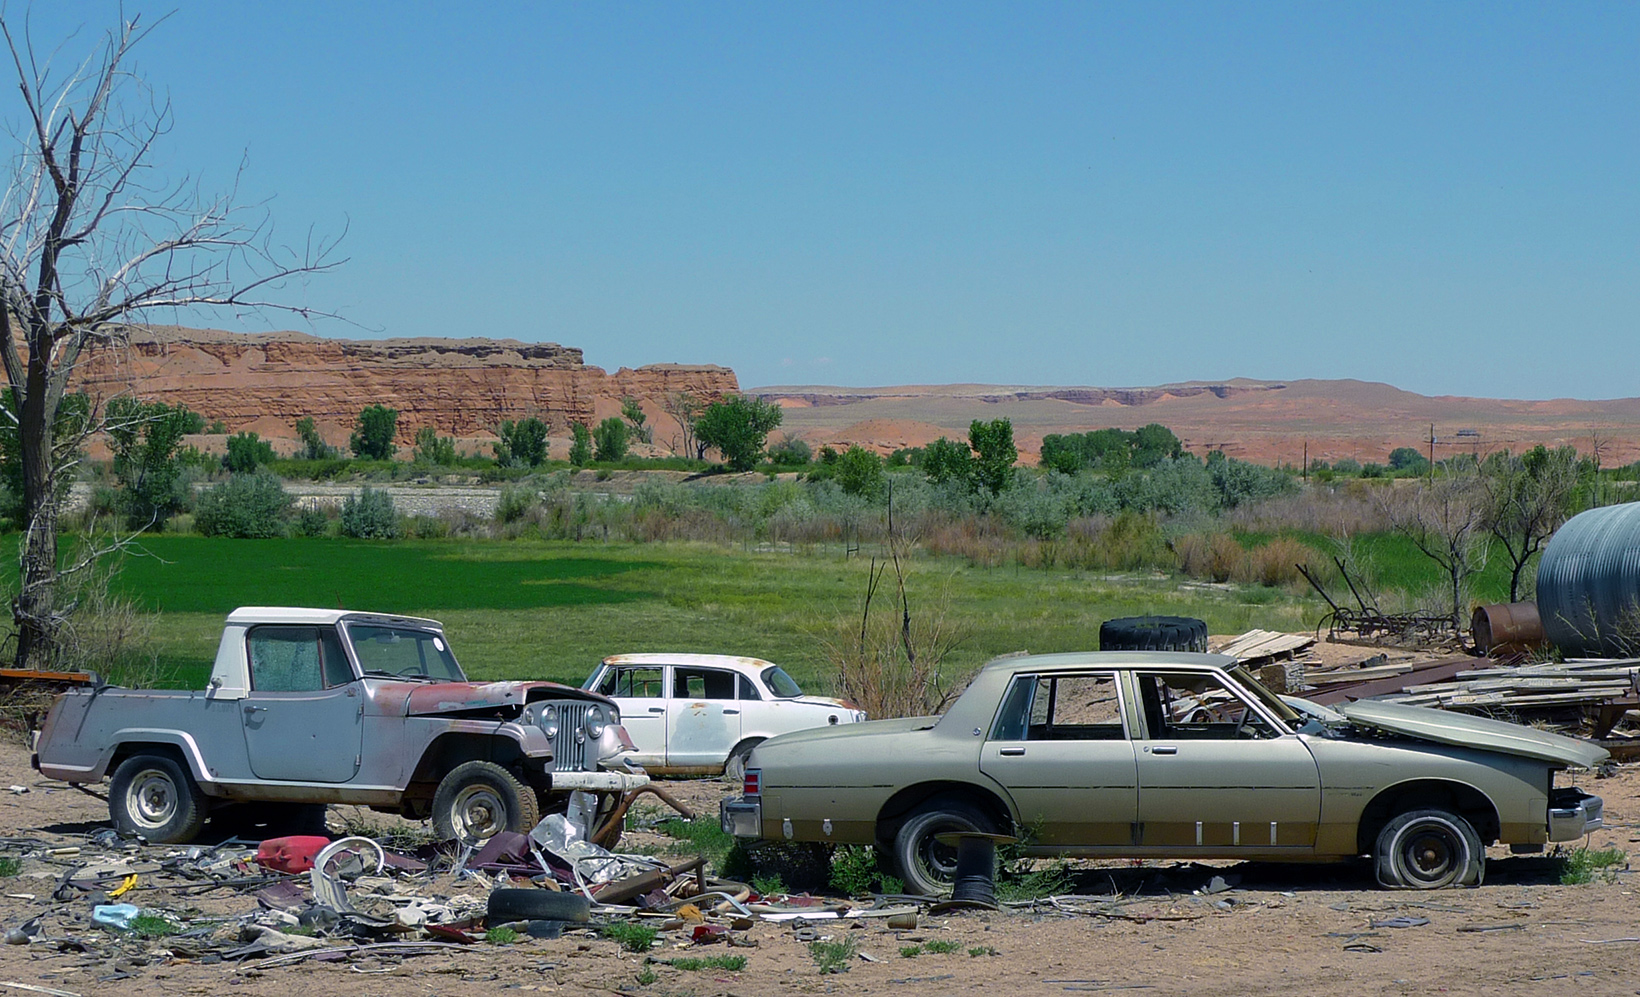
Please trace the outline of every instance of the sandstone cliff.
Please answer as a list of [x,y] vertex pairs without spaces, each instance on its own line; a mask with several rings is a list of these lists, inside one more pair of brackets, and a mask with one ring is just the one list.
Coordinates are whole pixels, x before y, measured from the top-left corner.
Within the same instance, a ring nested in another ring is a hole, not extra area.
[[143,398],[183,404],[233,431],[253,429],[265,437],[291,437],[296,419],[311,416],[331,437],[353,424],[362,408],[377,403],[399,410],[400,443],[408,442],[419,427],[432,426],[441,434],[464,438],[490,436],[501,421],[535,416],[549,423],[555,436],[567,436],[570,421],[592,424],[619,411],[622,397],[638,397],[661,444],[675,425],[663,412],[667,395],[682,392],[711,401],[739,388],[733,370],[715,365],[653,364],[611,373],[584,364],[579,348],[482,338],[350,340],[323,338],[296,332],[245,334],[167,327],[134,329],[125,345],[92,353],[76,371],[75,386],[102,398],[124,391]]

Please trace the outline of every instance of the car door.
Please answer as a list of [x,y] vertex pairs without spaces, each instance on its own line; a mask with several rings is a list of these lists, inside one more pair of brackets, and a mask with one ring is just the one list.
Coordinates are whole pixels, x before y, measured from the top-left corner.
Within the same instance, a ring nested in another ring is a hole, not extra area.
[[981,754],[980,770],[1001,784],[1013,798],[1022,827],[1040,844],[1072,847],[1132,846],[1138,815],[1138,774],[1120,685],[1114,672],[1091,671],[1085,674],[1016,676],[1008,691]]
[[1220,852],[1228,850],[1302,848],[1314,846],[1320,810],[1320,778],[1314,758],[1298,736],[1287,732],[1214,672],[1154,671],[1133,674],[1146,730],[1137,745],[1141,845]]
[[252,689],[239,705],[250,767],[256,777],[267,780],[333,783],[348,782],[358,771],[362,757],[363,694],[334,627],[280,625],[254,627],[245,636]]
[[638,751],[632,758],[635,764],[660,767],[666,765],[668,729],[667,719],[668,707],[666,666],[653,664],[622,664],[609,666],[596,684],[595,690],[615,700],[621,715],[622,724]]
[[737,698],[737,673],[724,669],[690,665],[673,664],[671,668],[672,679],[667,750],[668,765],[676,767],[721,766],[729,752],[740,739],[742,727],[741,706]]

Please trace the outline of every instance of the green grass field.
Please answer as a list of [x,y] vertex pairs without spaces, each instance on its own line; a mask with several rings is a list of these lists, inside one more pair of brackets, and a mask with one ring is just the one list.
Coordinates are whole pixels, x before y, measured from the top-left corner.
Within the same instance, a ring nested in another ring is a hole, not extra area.
[[[478,678],[545,678],[578,684],[606,654],[644,651],[685,651],[745,654],[781,662],[801,682],[817,691],[827,686],[829,669],[816,633],[858,618],[870,558],[835,553],[779,553],[691,544],[602,545],[522,541],[406,541],[378,543],[326,539],[240,540],[155,536],[141,541],[149,556],[127,558],[112,587],[159,615],[154,633],[161,661],[185,684],[203,684],[226,612],[241,605],[304,605],[424,615],[444,621],[463,665]],[[952,664],[966,670],[1001,652],[1095,650],[1099,624],[1108,618],[1153,613],[1201,616],[1215,634],[1255,628],[1302,630],[1312,627],[1324,606],[1273,590],[1191,586],[1172,579],[1016,568],[983,569],[944,559],[917,559],[909,583],[914,609],[944,601],[966,634]]]

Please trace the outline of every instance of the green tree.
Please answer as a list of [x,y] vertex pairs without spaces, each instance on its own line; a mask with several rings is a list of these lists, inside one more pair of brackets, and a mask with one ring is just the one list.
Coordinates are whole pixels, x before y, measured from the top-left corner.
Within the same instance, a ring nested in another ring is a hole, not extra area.
[[223,459],[223,466],[233,474],[248,474],[255,471],[259,466],[270,463],[276,458],[271,444],[260,439],[256,432],[242,432],[229,437],[226,442],[227,452]]
[[359,415],[354,432],[350,435],[350,447],[355,456],[366,459],[385,460],[391,459],[398,449],[394,441],[396,435],[398,411],[376,403],[364,409]]
[[1430,468],[1428,458],[1417,450],[1410,447],[1401,447],[1393,450],[1388,457],[1388,465],[1392,470],[1409,472],[1416,475],[1427,474]]
[[456,464],[457,455],[453,438],[439,436],[434,427],[424,426],[417,430],[413,451],[413,459],[414,463],[440,467],[447,467]]
[[1498,541],[1510,563],[1510,603],[1519,600],[1524,570],[1560,526],[1575,512],[1583,485],[1594,477],[1594,462],[1581,459],[1573,446],[1548,449],[1540,444],[1521,456],[1502,454],[1490,456],[1480,469],[1487,494],[1485,521],[1487,531]]
[[[17,529],[24,529],[24,468],[15,391],[8,387],[0,391],[0,460],[0,515]],[[91,401],[83,391],[64,395],[58,406],[52,444],[54,466],[67,467],[79,458],[82,445],[93,425]],[[73,480],[67,474],[55,478],[58,503],[66,496]]]
[[844,492],[874,498],[882,493],[885,485],[886,475],[883,458],[872,451],[853,444],[841,455],[835,466],[834,477]]
[[311,460],[329,460],[337,457],[337,449],[325,443],[317,430],[314,419],[310,417],[301,417],[295,424],[296,433],[302,444],[302,450],[297,453],[300,458]]
[[1179,458],[1184,453],[1182,444],[1171,430],[1159,424],[1152,423],[1140,428],[1132,435],[1131,458],[1131,465],[1140,468],[1154,467],[1163,460]]
[[195,527],[204,535],[237,538],[268,538],[285,536],[292,499],[277,476],[265,470],[248,473],[236,473],[229,480],[218,484],[200,496],[195,513]]
[[1018,452],[1014,442],[1011,421],[1004,417],[989,421],[973,420],[969,432],[969,445],[976,455],[973,467],[973,480],[977,487],[985,489],[994,495],[1004,490],[1012,481]]
[[538,466],[546,460],[548,451],[548,426],[537,417],[529,417],[517,422],[503,421],[499,428],[499,440],[493,447],[497,461],[503,465],[533,468]]
[[652,442],[652,431],[645,426],[646,416],[638,399],[629,396],[621,398],[622,417],[631,425],[631,434],[633,438],[642,443],[648,444]]
[[630,430],[627,423],[618,417],[610,417],[603,420],[592,432],[595,445],[595,459],[602,462],[616,462],[624,459],[628,453]]
[[768,454],[771,461],[777,465],[783,466],[800,467],[808,465],[812,459],[812,452],[808,443],[799,437],[786,436],[779,442],[769,447]]
[[695,436],[706,446],[717,449],[730,469],[734,471],[750,471],[762,455],[767,435],[780,425],[783,415],[779,407],[768,401],[743,395],[733,395],[707,406],[695,423]]
[[974,462],[968,445],[942,437],[927,445],[923,450],[920,467],[930,482],[937,485],[950,481],[969,482]]
[[592,461],[593,451],[591,431],[582,423],[574,421],[571,425],[572,442],[569,454],[570,463],[577,467],[584,467]]
[[182,480],[181,439],[202,426],[202,418],[182,404],[172,407],[160,402],[145,402],[124,396],[111,399],[105,408],[106,430],[113,456],[112,469],[121,486],[120,503],[130,529],[162,528],[167,520],[185,505],[187,494]]

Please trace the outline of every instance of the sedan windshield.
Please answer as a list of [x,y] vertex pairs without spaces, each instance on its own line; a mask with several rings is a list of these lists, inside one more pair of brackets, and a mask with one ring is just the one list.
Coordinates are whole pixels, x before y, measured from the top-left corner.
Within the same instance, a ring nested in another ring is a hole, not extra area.
[[347,628],[360,667],[365,675],[391,676],[415,679],[426,678],[442,681],[466,681],[444,638],[436,632],[400,627],[351,624]]
[[802,691],[793,679],[778,666],[772,666],[761,673],[762,680],[776,698],[796,698],[802,696]]
[[1239,664],[1229,669],[1229,674],[1241,685],[1256,696],[1265,707],[1284,721],[1296,726],[1304,717],[1257,680],[1249,671]]

